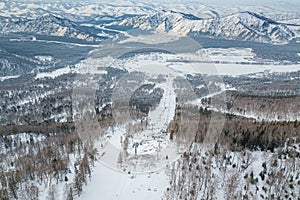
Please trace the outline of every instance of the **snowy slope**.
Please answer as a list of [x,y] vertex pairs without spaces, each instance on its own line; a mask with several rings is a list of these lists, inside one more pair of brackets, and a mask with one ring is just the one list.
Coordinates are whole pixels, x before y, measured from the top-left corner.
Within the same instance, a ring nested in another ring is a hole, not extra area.
[[169,32],[184,35],[191,33],[199,33],[203,35],[207,35],[221,37],[231,39],[265,42],[282,43],[290,40],[296,36],[298,32],[293,31],[297,25],[294,25],[279,23],[263,16],[252,12],[238,12],[224,17],[213,19],[201,19],[195,16],[171,11],[164,11],[162,12],[158,12],[154,14],[135,17],[123,20],[119,25],[142,29],[143,30],[153,30],[165,32]]
[[[300,27],[299,23],[293,23],[299,21],[300,15],[298,12],[290,12],[282,11],[268,7],[250,6],[241,6],[231,7],[227,5],[207,6],[207,5],[190,1],[184,3],[180,2],[175,2],[171,4],[167,2],[122,2],[123,1],[97,3],[89,2],[67,2],[59,3],[33,2],[29,3],[13,1],[5,1],[0,4],[0,27],[1,33],[14,32],[34,32],[34,33],[60,36],[64,36],[92,41],[97,39],[96,33],[92,35],[87,29],[80,26],[81,22],[88,23],[94,23],[93,25],[105,24],[109,26],[112,21],[116,25],[127,26],[144,30],[152,30],[175,33],[181,35],[186,35],[190,33],[199,33],[203,35],[214,36],[230,39],[235,39],[264,42],[281,43],[289,41],[300,34]],[[98,31],[99,36],[108,35]]]
[[[34,18],[41,15],[49,12],[54,13],[64,13],[69,17],[79,17],[103,15],[112,16],[120,16],[126,14],[147,14],[162,10],[173,10],[177,12],[189,13],[201,18],[215,18],[225,16],[231,13],[245,11],[257,12],[276,20],[285,20],[299,18],[300,14],[296,12],[299,6],[295,3],[288,3],[286,2],[283,4],[279,2],[265,3],[269,0],[245,2],[237,1],[224,2],[220,1],[209,1],[207,0],[199,2],[195,5],[194,0],[180,1],[178,0],[171,3],[167,0],[150,0],[128,1],[117,0],[113,1],[104,0],[100,2],[94,1],[67,1],[59,2],[54,0],[46,1],[41,1],[33,0],[27,1],[5,0],[0,1],[1,16],[7,16],[30,17]],[[294,9],[284,9],[287,7],[290,7]]]
[[60,16],[49,14],[45,14],[34,19],[22,18],[8,18],[4,17],[0,18],[0,33],[19,32],[24,32],[28,33],[28,32],[46,35],[61,36],[82,39],[89,41],[99,40],[100,38],[93,36],[86,32],[81,29],[76,23],[69,20]]

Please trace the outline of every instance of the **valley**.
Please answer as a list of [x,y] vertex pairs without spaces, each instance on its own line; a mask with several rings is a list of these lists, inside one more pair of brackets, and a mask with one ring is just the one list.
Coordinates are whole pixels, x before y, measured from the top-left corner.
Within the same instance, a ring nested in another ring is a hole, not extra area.
[[4,0],[0,5],[0,199],[92,199],[165,199],[299,199],[300,177],[300,137],[300,61],[299,52],[300,14],[291,7],[287,10],[279,9],[276,2],[273,8],[265,6],[241,6],[212,5],[176,2],[172,6],[165,2],[88,2],[12,2]]

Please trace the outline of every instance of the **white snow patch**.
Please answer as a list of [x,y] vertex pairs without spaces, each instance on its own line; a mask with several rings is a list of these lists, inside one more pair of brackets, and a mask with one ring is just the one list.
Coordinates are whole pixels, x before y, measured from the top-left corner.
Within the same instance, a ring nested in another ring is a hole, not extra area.
[[8,76],[0,77],[0,81],[3,81],[9,79],[17,78],[20,76],[18,75],[14,76]]
[[118,43],[122,44],[132,42],[140,42],[148,44],[158,44],[170,42],[174,41],[179,40],[179,36],[174,34],[165,34],[153,33],[155,34],[147,35],[140,35],[136,37],[131,37],[129,34],[125,35],[130,37]]
[[89,58],[85,60],[82,61],[75,66],[75,70],[77,73],[84,74],[89,74],[87,73],[96,74],[104,74],[108,73],[102,68],[106,67],[106,64],[114,60],[110,57],[106,58],[103,58],[99,59]]
[[106,167],[99,163],[97,163],[94,169],[94,172],[90,181],[87,187],[83,189],[83,194],[78,198],[84,200],[86,199],[93,200],[103,199],[116,200],[141,199],[161,199],[162,195],[166,190],[168,186],[168,177],[165,175],[164,170],[153,173],[144,174],[138,175],[126,174],[120,173]]
[[[193,54],[179,54],[175,55],[159,53],[153,53],[146,55],[137,55],[133,57],[129,58],[125,60],[113,60],[111,57],[110,65],[111,67],[124,68],[130,72],[142,70],[144,67],[143,71],[148,75],[167,74],[174,76],[182,76],[185,74],[197,74],[218,75],[222,75],[237,76],[242,75],[262,72],[269,71],[270,73],[275,72],[292,72],[300,70],[300,64],[285,64],[275,63],[270,61],[266,61],[266,64],[259,64],[251,63],[250,49],[243,49],[241,55],[250,55],[245,57],[242,56],[238,59],[238,50],[233,49],[231,53],[235,59],[234,62],[227,62],[223,63],[221,62],[215,63],[209,58],[211,57],[201,53],[197,55]],[[214,56],[213,58],[215,62],[216,61],[222,61],[223,56],[218,60],[218,56]],[[247,64],[241,63],[247,61]],[[224,58],[226,57],[224,54]]]
[[257,58],[255,59],[256,54],[254,52],[252,48],[206,48],[208,49],[203,49],[198,52],[201,54],[205,53],[205,56],[210,60],[205,60],[203,61],[208,61],[224,63],[242,63],[240,62],[247,63],[255,63],[257,60]]
[[55,78],[61,75],[71,73],[72,71],[73,70],[69,67],[64,67],[66,68],[61,68],[51,72],[47,72],[39,73],[36,75],[35,79],[48,77],[51,78]]
[[299,71],[300,69],[300,64],[280,65],[265,65],[243,64],[216,64],[206,63],[202,63],[195,68],[195,66],[190,64],[176,65],[171,65],[172,68],[186,74],[197,74],[201,73],[211,75],[225,75],[236,76],[254,73],[263,72],[266,70],[270,70],[270,72],[290,72]]
[[30,133],[21,133],[19,134],[10,135],[10,137],[14,140],[18,140],[18,142],[22,142],[23,143],[30,140],[31,137],[35,142],[39,142],[45,139],[46,137],[46,136],[42,134]]
[[52,56],[48,56],[38,55],[34,57],[36,58],[36,59],[43,62],[49,62],[53,61],[54,58]]

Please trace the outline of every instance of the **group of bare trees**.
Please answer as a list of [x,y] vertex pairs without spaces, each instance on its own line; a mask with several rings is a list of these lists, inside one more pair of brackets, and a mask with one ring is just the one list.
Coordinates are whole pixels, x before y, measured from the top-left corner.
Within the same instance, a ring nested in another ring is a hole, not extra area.
[[[66,191],[71,197],[75,191],[79,195],[82,189],[82,184],[86,182],[87,178],[86,177],[91,175],[91,168],[96,157],[97,151],[89,146],[87,146],[81,141],[76,133],[71,133],[67,134],[54,134],[49,137],[42,138],[40,141],[33,137],[33,142],[28,141],[24,143],[18,143],[12,148],[8,148],[4,155],[3,151],[0,155],[2,161],[0,165],[0,195],[1,199],[38,199],[39,193],[39,186],[42,185],[49,189],[49,198],[56,195],[55,191],[55,186],[59,183],[71,183],[74,181],[74,185]],[[75,158],[76,164],[72,165],[71,157]],[[74,180],[67,178],[73,175],[70,174],[75,174]],[[13,143],[16,136],[15,135],[12,140]]]
[[300,124],[297,120],[293,121],[257,121],[247,118],[234,115],[223,114],[226,120],[223,129],[220,134],[216,144],[207,144],[204,139],[206,135],[213,111],[200,107],[183,105],[177,105],[175,116],[168,129],[170,133],[170,139],[183,138],[187,134],[185,126],[196,127],[187,131],[194,131],[190,147],[183,155],[181,159],[174,164],[170,169],[170,187],[165,194],[165,199],[213,199],[217,198],[226,199],[250,199],[257,198],[274,199],[278,198],[295,199],[300,198],[299,194],[300,182],[300,149],[299,144],[300,138]]
[[[249,151],[237,152],[233,152],[222,146],[213,147],[211,146],[196,145],[192,148],[183,154],[182,158],[171,166],[169,174],[170,180],[170,186],[165,194],[165,199],[251,199],[255,198],[266,199],[296,199],[300,198],[299,190],[300,186],[300,162],[299,157],[287,156],[284,158],[280,153],[262,152],[257,153]],[[295,155],[295,149],[289,147],[284,153]]]
[[76,166],[78,165],[75,165],[75,173],[76,173],[74,181],[74,189],[79,197],[82,191],[83,184],[87,184],[87,180],[88,176],[90,179],[91,175],[91,163],[93,163],[93,159],[95,155],[94,156],[95,151],[90,152],[87,150],[85,150],[83,157],[80,162],[78,168]]
[[[241,92],[235,91],[225,91],[225,92],[215,96],[214,98],[218,99],[222,99],[222,95],[226,95],[226,101],[219,105],[211,105],[215,107],[220,110],[227,110],[230,112],[238,114],[244,116],[254,116],[260,120],[267,119],[279,121],[293,121],[300,118],[299,112],[300,106],[300,96],[290,95],[292,96],[275,96],[277,97],[269,96],[258,96],[245,94]],[[203,99],[202,104],[205,105],[209,105],[210,98],[206,98],[208,99]]]

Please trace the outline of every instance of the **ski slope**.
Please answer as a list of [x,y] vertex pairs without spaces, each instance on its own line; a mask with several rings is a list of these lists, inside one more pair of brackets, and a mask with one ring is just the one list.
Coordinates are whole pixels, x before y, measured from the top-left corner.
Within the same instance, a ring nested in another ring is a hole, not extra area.
[[[167,189],[168,183],[167,167],[171,162],[176,160],[179,156],[176,150],[175,144],[170,140],[166,130],[175,113],[176,97],[173,86],[173,77],[168,75],[167,82],[156,84],[155,87],[162,88],[164,92],[159,104],[155,109],[149,112],[147,119],[149,124],[147,129],[137,134],[129,141],[128,156],[121,166],[118,162],[118,154],[123,151],[121,142],[125,137],[126,129],[126,125],[117,126],[107,130],[109,136],[97,142],[97,146],[100,157],[96,164],[91,180],[83,191],[82,196],[78,199],[99,199],[99,195],[103,199],[117,199],[121,200],[136,199],[161,199]],[[155,69],[155,65],[151,68],[147,67],[137,67],[134,71],[139,71],[144,73],[151,77],[158,75],[161,70],[149,70]],[[135,149],[131,146],[137,142],[140,144],[137,150],[137,155],[135,155]]]

